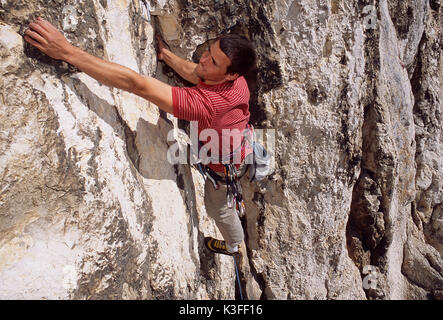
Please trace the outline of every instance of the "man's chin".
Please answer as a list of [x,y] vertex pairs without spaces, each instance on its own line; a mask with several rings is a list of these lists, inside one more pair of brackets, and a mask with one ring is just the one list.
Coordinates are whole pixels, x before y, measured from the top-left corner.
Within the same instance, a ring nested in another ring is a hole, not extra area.
[[197,66],[194,70],[194,74],[198,77],[201,78],[203,78],[203,73],[200,66],[198,64]]

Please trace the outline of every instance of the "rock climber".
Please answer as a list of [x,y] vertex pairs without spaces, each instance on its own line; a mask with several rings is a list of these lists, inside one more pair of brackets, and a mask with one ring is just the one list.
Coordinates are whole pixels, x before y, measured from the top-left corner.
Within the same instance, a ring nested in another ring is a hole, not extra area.
[[[255,67],[256,57],[253,45],[244,37],[237,35],[223,35],[212,41],[201,57],[198,64],[182,59],[168,50],[162,40],[158,36],[158,58],[170,66],[183,78],[196,86],[190,87],[173,87],[154,78],[141,75],[127,67],[98,58],[73,45],[48,21],[40,17],[31,23],[25,32],[24,39],[44,53],[54,59],[65,61],[104,84],[133,93],[153,103],[163,110],[180,119],[198,122],[198,132],[209,127],[221,134],[223,129],[233,129],[244,130],[248,124],[250,116],[249,107],[250,92],[245,77]],[[236,208],[227,205],[227,187],[221,183],[217,188],[206,178],[204,200],[208,215],[213,218],[224,239],[220,240],[210,237],[205,238],[205,246],[212,252],[235,256],[244,240],[243,229]],[[208,170],[222,177],[225,169],[222,163],[208,163]],[[241,162],[234,165],[240,172],[244,167],[244,160],[248,151],[241,147]],[[239,147],[231,144],[232,150]]]

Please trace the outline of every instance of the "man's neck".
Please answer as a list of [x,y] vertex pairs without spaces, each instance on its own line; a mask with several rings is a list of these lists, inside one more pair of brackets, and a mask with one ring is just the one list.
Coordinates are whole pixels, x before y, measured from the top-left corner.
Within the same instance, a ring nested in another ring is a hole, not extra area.
[[230,81],[224,80],[218,81],[206,80],[202,78],[201,77],[202,82],[206,84],[207,85],[214,86],[212,85],[217,85],[229,82]]

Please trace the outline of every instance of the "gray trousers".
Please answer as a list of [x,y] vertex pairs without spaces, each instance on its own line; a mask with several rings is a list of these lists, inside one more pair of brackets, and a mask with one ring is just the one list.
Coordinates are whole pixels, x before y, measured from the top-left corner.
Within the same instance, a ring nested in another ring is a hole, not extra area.
[[219,183],[220,187],[217,191],[209,179],[206,179],[205,186],[205,193],[204,198],[206,210],[208,215],[215,220],[217,226],[226,242],[230,247],[234,247],[240,244],[244,239],[244,234],[240,219],[235,206],[228,208],[226,194],[227,190],[226,185]]

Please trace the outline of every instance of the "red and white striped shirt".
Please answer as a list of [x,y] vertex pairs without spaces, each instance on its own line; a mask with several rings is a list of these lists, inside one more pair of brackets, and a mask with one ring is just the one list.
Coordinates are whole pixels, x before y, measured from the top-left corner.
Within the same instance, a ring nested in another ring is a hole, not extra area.
[[[216,85],[208,85],[201,81],[194,87],[185,88],[175,87],[172,88],[173,109],[173,115],[178,118],[190,121],[198,121],[198,131],[199,137],[202,130],[210,128],[218,132],[219,140],[219,151],[222,156],[222,129],[239,130],[242,134],[250,118],[249,105],[250,92],[246,81],[244,77],[240,77],[232,82],[227,82]],[[230,144],[230,153],[239,147],[241,139],[231,139]],[[221,164],[211,163],[208,166],[213,170],[217,172],[223,172],[225,167]],[[241,161],[253,150],[247,147],[241,149]],[[237,169],[241,164],[236,164]]]

